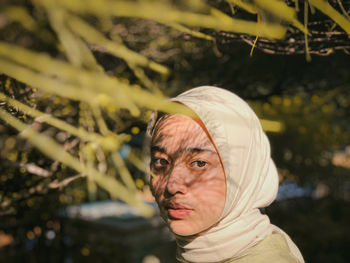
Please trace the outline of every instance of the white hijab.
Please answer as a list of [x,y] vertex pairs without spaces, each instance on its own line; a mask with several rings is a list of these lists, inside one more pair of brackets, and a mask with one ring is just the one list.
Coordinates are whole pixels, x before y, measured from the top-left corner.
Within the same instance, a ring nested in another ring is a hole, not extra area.
[[304,262],[301,253],[289,237],[277,227],[271,224],[268,217],[260,213],[259,209],[268,206],[275,199],[278,188],[278,174],[270,155],[270,147],[268,139],[263,131],[259,120],[248,104],[231,92],[220,88],[208,86],[202,86],[187,91],[172,99],[185,105],[194,111],[204,124],[212,139],[218,151],[225,170],[226,180],[226,202],[222,215],[216,224],[207,230],[194,236],[176,236],[178,248],[177,259],[183,262],[219,262],[242,255],[247,249],[255,245],[269,235],[273,233],[281,233],[285,235],[290,250],[300,262]]

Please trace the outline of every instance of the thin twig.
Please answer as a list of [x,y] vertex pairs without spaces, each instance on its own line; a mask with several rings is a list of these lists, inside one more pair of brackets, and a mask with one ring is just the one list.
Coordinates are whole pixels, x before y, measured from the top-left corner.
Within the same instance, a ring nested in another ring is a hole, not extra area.
[[40,167],[33,163],[27,163],[15,162],[3,161],[5,165],[9,165],[18,167],[23,168],[25,168],[27,172],[38,176],[46,178],[52,176],[52,172]]
[[67,186],[67,185],[76,180],[83,177],[86,177],[86,175],[82,174],[77,174],[79,175],[72,176],[65,179],[61,181],[58,181],[57,179],[47,185],[51,189],[62,189],[62,188]]

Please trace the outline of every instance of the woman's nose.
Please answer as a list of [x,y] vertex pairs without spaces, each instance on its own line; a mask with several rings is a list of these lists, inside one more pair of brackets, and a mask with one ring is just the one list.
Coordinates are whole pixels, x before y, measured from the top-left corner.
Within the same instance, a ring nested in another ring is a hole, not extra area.
[[178,193],[182,193],[182,194],[186,193],[187,188],[186,181],[186,168],[180,165],[178,166],[174,166],[171,170],[169,174],[167,183],[166,188],[169,194],[174,195]]

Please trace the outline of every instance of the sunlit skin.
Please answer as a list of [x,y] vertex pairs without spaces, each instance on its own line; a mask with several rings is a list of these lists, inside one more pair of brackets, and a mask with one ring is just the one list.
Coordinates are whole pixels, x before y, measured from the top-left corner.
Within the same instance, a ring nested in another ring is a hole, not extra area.
[[182,115],[176,114],[166,116],[158,123],[153,136],[151,146],[151,170],[155,176],[151,179],[152,192],[159,206],[162,216],[174,233],[178,235],[185,236],[193,235],[206,230],[215,224],[221,216],[225,203],[226,190],[225,175],[219,156],[203,125],[200,121],[192,119]]

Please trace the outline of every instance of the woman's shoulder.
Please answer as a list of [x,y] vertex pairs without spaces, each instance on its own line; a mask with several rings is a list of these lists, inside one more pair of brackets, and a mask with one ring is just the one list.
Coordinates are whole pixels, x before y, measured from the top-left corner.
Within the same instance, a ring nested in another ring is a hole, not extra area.
[[259,263],[272,263],[276,262],[281,263],[299,263],[298,259],[294,257],[289,248],[286,240],[283,234],[271,234],[263,240],[256,245],[247,250],[247,252],[243,255],[241,257],[225,261],[225,263],[246,263],[250,262]]

